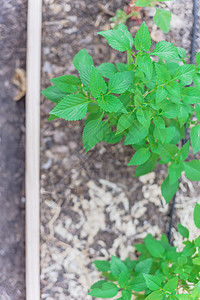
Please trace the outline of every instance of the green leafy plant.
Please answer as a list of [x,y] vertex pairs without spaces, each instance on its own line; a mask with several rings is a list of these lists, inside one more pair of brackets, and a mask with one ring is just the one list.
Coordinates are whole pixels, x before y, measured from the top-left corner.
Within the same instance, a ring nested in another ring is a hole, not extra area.
[[[112,256],[111,261],[99,260],[93,261],[96,267],[102,274],[105,279],[99,281],[92,285],[90,289],[89,295],[102,298],[111,298],[118,295],[120,300],[131,300],[134,294],[135,299],[162,300],[165,299],[180,299],[184,300],[191,299],[200,299],[200,236],[196,239],[192,241],[189,240],[189,230],[179,223],[178,230],[183,238],[183,250],[178,252],[176,247],[171,246],[168,241],[167,237],[163,234],[160,240],[155,239],[152,235],[148,234],[143,243],[134,245],[138,253],[138,259],[131,261],[128,257],[124,262],[117,257]],[[197,228],[200,228],[200,205],[196,204],[194,212],[194,220]]]
[[[170,26],[171,18],[171,12],[163,7],[163,4],[160,2],[166,2],[163,0],[158,1],[156,0],[131,0],[129,4],[128,8],[126,12],[120,9],[117,10],[116,15],[112,18],[110,19],[116,27],[121,23],[124,23],[130,18],[134,20],[140,21],[140,12],[143,7],[154,7],[156,11],[154,16],[153,17],[154,22],[164,33],[168,33],[171,28]],[[172,0],[167,0],[170,1]]]
[[[200,161],[196,159],[191,161],[187,161],[190,145],[190,141],[195,155],[200,149],[200,107],[198,103],[200,99],[199,81],[200,77],[200,52],[196,54],[196,60],[197,66],[190,64],[186,64],[186,52],[183,48],[175,47],[172,43],[161,41],[157,43],[154,50],[150,52],[151,42],[150,34],[145,23],[143,23],[134,38],[123,23],[116,29],[99,32],[101,36],[105,37],[111,47],[120,52],[127,52],[127,64],[119,63],[112,64],[106,62],[95,68],[92,57],[84,49],[77,53],[72,61],[79,74],[79,78],[72,75],[66,75],[50,80],[54,84],[41,92],[49,99],[57,104],[50,113],[50,120],[61,118],[70,121],[76,121],[85,118],[85,126],[83,132],[83,142],[86,152],[102,141],[113,144],[122,140],[125,146],[132,147],[135,151],[128,165],[137,167],[134,176],[140,176],[151,172],[155,167],[157,163],[168,165],[168,174],[161,186],[162,194],[168,204],[178,189],[180,176],[183,170],[187,178],[194,181],[200,181]],[[190,138],[182,147],[180,142],[185,136],[185,123],[187,127],[192,126],[190,133]],[[136,54],[131,50],[134,44]],[[194,82],[195,87],[189,85]]]

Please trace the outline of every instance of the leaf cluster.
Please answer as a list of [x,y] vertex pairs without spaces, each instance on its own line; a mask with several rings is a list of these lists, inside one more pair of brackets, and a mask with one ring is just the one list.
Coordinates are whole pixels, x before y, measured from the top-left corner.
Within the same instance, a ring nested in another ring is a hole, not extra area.
[[[184,249],[179,253],[176,247],[171,246],[168,241],[167,237],[163,234],[160,240],[155,239],[152,235],[148,234],[143,243],[134,245],[139,255],[137,260],[131,260],[128,258],[122,262],[119,257],[112,256],[111,261],[99,260],[93,261],[96,267],[102,274],[105,279],[99,281],[92,285],[90,289],[89,295],[105,299],[117,296],[122,300],[131,300],[134,294],[135,299],[159,300],[168,299],[180,299],[184,300],[191,299],[200,299],[200,255],[199,251],[200,245],[200,236],[196,239],[192,241],[189,240],[189,230],[179,223],[178,230],[184,239],[183,243]],[[196,204],[194,212],[194,220],[197,227],[200,228],[200,205]]]
[[[137,166],[135,176],[140,176],[151,172],[155,167],[157,163],[168,165],[168,175],[161,186],[161,190],[166,202],[170,201],[178,189],[180,176],[183,170],[188,179],[198,181],[200,180],[200,160],[187,161],[191,142],[194,155],[200,150],[200,108],[199,104],[200,96],[200,52],[196,56],[196,65],[186,64],[186,52],[183,48],[175,47],[172,43],[161,41],[157,43],[154,50],[150,52],[151,42],[150,34],[145,23],[143,23],[134,38],[123,23],[115,29],[99,32],[101,36],[105,37],[111,47],[118,51],[127,53],[127,64],[119,63],[112,64],[107,62],[95,67],[91,56],[83,49],[73,58],[73,63],[80,76],[66,75],[50,80],[53,84],[41,93],[56,104],[50,114],[50,119],[62,118],[68,121],[75,121],[85,118],[85,126],[83,132],[83,142],[86,153],[98,143],[103,141],[111,144],[123,141],[124,145],[132,147],[135,151],[128,165]],[[182,147],[180,141],[185,135],[185,123],[188,127],[192,126],[190,134],[190,140]],[[134,44],[135,53],[131,50]],[[191,118],[195,113],[195,119]]]

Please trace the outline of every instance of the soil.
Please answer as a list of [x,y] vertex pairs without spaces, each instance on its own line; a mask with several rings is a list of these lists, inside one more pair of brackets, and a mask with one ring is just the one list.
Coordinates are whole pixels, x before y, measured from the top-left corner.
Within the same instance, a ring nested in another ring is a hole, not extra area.
[[14,99],[18,92],[17,88],[12,84],[12,79],[16,68],[25,69],[26,45],[26,23],[27,1],[23,0],[2,0],[0,14],[0,41],[1,45],[0,68],[0,148],[0,203],[1,210],[0,227],[0,264],[1,268],[0,285],[0,299],[13,300],[25,300],[25,220],[24,208],[25,204],[24,191],[24,144],[25,146],[24,135],[25,130],[24,123],[25,119],[24,106],[24,98],[17,102]]
[[[89,286],[100,277],[92,264],[93,259],[104,258],[109,258],[111,254],[120,255],[122,259],[128,256],[134,257],[134,244],[144,238],[148,232],[156,236],[160,236],[162,232],[167,232],[169,217],[169,206],[165,204],[160,191],[160,185],[166,174],[166,168],[158,166],[154,172],[139,178],[134,178],[134,167],[126,167],[133,153],[132,149],[119,144],[111,146],[101,143],[85,155],[81,138],[83,121],[66,123],[63,119],[47,122],[48,113],[53,106],[49,101],[42,98],[41,107],[41,298],[48,300],[55,300],[92,299],[87,294]],[[109,47],[104,39],[96,35],[98,31],[110,28],[110,17],[98,7],[99,0],[67,1],[44,0],[43,13],[42,84],[42,88],[48,87],[50,78],[66,74],[76,74],[72,61],[74,55],[84,47],[93,56],[95,65],[105,62],[124,61],[126,58]],[[141,16],[148,26],[153,40],[152,49],[158,40],[165,39],[187,49],[188,56],[190,54],[192,21],[192,2],[175,0],[171,2],[166,2],[173,14],[172,29],[166,37],[154,24],[152,18],[152,10],[144,10]],[[179,219],[193,229],[193,235],[197,234],[190,221],[193,207],[198,198],[199,184],[190,183],[183,175],[181,180],[180,189],[177,195],[177,207],[174,223],[173,232],[176,245],[180,244],[181,239],[176,232],[176,224]],[[100,1],[103,6],[107,4],[110,11],[114,12],[119,8],[125,10],[129,1]],[[138,22],[129,20],[126,25],[134,36],[139,27]]]

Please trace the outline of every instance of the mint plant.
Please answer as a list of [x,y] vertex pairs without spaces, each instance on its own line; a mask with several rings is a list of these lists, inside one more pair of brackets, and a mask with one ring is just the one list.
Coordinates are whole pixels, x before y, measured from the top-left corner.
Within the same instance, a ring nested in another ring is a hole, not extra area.
[[[152,235],[148,234],[142,243],[134,245],[139,254],[138,259],[131,261],[128,257],[124,262],[117,257],[112,256],[111,261],[99,260],[93,261],[96,267],[102,274],[105,279],[100,280],[91,286],[89,295],[105,299],[117,296],[122,300],[131,300],[134,294],[134,299],[158,300],[169,299],[180,299],[184,300],[191,299],[200,299],[200,236],[191,242],[189,239],[189,230],[179,223],[178,230],[184,239],[183,244],[183,250],[178,252],[176,247],[171,246],[168,241],[167,237],[163,234],[160,240],[155,239]],[[200,205],[196,203],[194,214],[194,221],[197,228],[200,228]]]
[[[112,144],[123,141],[124,145],[133,148],[133,156],[128,164],[130,166],[137,166],[134,176],[140,176],[151,172],[157,164],[163,164],[168,166],[168,174],[161,186],[161,192],[167,203],[172,199],[178,189],[180,176],[183,171],[188,179],[195,181],[200,181],[200,161],[196,159],[187,161],[191,142],[194,155],[200,150],[200,108],[199,104],[200,100],[200,52],[196,54],[196,66],[192,64],[186,64],[186,52],[183,48],[175,47],[172,43],[161,41],[157,43],[154,50],[150,52],[151,42],[150,34],[145,23],[143,23],[134,38],[123,23],[116,29],[99,32],[101,36],[105,37],[111,47],[118,51],[127,53],[127,64],[117,62],[113,64],[106,62],[97,67],[95,67],[91,56],[83,49],[74,56],[73,63],[79,74],[79,78],[72,75],[66,75],[51,79],[53,85],[44,90],[41,94],[57,104],[50,113],[49,121],[60,117],[70,122],[85,118],[85,126],[83,132],[83,142],[86,153],[99,142],[106,142]],[[182,146],[180,141],[185,137],[185,123],[187,128],[191,127],[189,140]],[[132,51],[133,44],[136,51]],[[193,82],[195,86],[190,86]]]

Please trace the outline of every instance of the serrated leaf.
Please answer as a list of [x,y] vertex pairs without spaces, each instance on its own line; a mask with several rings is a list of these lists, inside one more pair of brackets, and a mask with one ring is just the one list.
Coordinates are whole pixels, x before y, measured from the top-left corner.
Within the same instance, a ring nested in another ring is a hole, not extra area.
[[125,300],[131,300],[132,296],[132,295],[131,291],[122,290],[122,299]]
[[130,71],[126,71],[124,72],[116,73],[116,74],[112,76],[108,83],[109,93],[113,93],[120,94],[124,93],[130,86],[133,81],[134,77],[134,73]]
[[152,236],[148,235],[144,240],[146,246],[152,257],[157,258],[162,258],[165,252],[165,248],[162,245],[160,241],[155,240]]
[[199,150],[200,152],[200,125],[198,124],[195,125],[195,126],[191,128],[190,137],[191,137],[191,141],[193,152],[195,155]]
[[198,103],[200,102],[200,90],[194,87],[187,87],[183,90],[182,94],[184,102],[191,104]]
[[145,138],[148,134],[149,131],[147,127],[145,127],[138,122],[136,120],[133,125],[131,127],[127,135],[125,140],[124,145],[128,145],[135,144],[139,142]]
[[143,274],[147,287],[152,291],[156,291],[161,288],[161,282],[158,276],[156,276],[148,274]]
[[148,109],[140,108],[142,109],[138,109],[136,112],[136,115],[139,122],[146,127],[149,127],[150,126],[151,118],[151,113]]
[[90,89],[90,80],[91,70],[92,66],[86,65],[84,65],[80,64],[79,68],[78,72],[79,70],[79,75],[82,83]]
[[102,141],[103,137],[103,128],[101,118],[98,119],[89,121],[85,126],[83,132],[83,142],[85,149],[86,153],[99,142]]
[[117,277],[119,276],[122,271],[123,271],[126,275],[128,271],[127,267],[118,257],[112,256],[111,261],[111,265],[110,269],[112,274]]
[[52,78],[50,81],[58,88],[63,91],[67,93],[75,93],[78,89],[79,79],[76,77],[72,75],[64,75],[56,78]]
[[90,68],[93,64],[94,66],[93,62],[93,58],[87,53],[86,49],[84,49],[80,50],[74,57],[73,60],[73,64],[75,68],[79,71],[81,65],[84,66],[90,66]]
[[178,116],[179,111],[180,107],[180,105],[174,103],[170,103],[166,105],[163,110],[162,114],[166,117],[170,119],[172,119]]
[[133,156],[128,164],[128,166],[135,165],[139,165],[143,164],[149,159],[151,155],[150,151],[146,148],[139,148],[141,149],[137,150]]
[[160,155],[163,160],[167,162],[169,162],[174,156],[174,155],[178,153],[178,148],[173,144],[159,144],[158,146]]
[[45,97],[51,101],[56,103],[61,100],[68,95],[67,94],[67,93],[61,90],[55,86],[49,86],[49,87],[45,89],[41,92]]
[[177,49],[173,44],[166,41],[161,41],[157,43],[155,48],[153,52],[152,51],[151,55],[159,56],[158,57],[167,61],[174,60],[178,60],[180,59],[179,56]]
[[126,114],[127,112],[123,104],[119,99],[119,98],[113,95],[108,95],[98,99],[98,104],[104,111],[111,112],[125,113]]
[[134,40],[134,44],[135,48],[139,51],[139,50],[144,51],[149,51],[149,50],[151,46],[151,38],[147,27],[145,23],[146,22],[143,22],[135,36]]
[[119,119],[117,125],[117,134],[119,134],[123,132],[125,130],[131,127],[135,120],[133,114],[129,113],[131,114],[123,114]]
[[182,236],[183,238],[187,238],[188,240],[189,236],[189,231],[186,227],[179,223],[177,225],[178,231]]
[[90,80],[90,88],[92,96],[96,98],[100,96],[101,94],[105,94],[107,90],[107,86],[100,72],[99,72],[93,65],[91,69]]
[[142,165],[141,165],[136,168],[135,176],[138,177],[146,174],[154,170],[155,167],[157,162],[158,156],[158,155],[153,153],[147,162]]
[[200,266],[200,257],[197,257],[192,260],[193,264]]
[[168,93],[166,89],[165,89],[163,85],[162,87],[158,87],[156,91],[156,103],[159,103],[163,101],[166,97]]
[[166,87],[168,92],[168,96],[170,100],[174,103],[176,103],[180,104],[181,92],[181,87],[179,83],[175,81],[173,81],[169,83]]
[[115,65],[114,65],[111,63],[102,63],[101,65],[97,67],[97,70],[99,70],[103,77],[110,79],[113,75],[117,73],[117,69],[116,69]]
[[191,160],[193,161],[185,162],[184,161],[184,166],[185,174],[187,178],[193,181],[200,181],[200,161],[198,160]]
[[184,104],[186,103],[181,102],[181,103],[178,114],[178,116],[177,114],[178,118],[181,128],[187,121],[189,113],[188,106],[189,105]]
[[138,56],[137,59],[137,64],[140,69],[141,70],[142,70],[149,80],[152,78],[153,68],[153,63],[151,59],[149,54],[146,53],[141,56]]
[[86,115],[87,111],[87,107],[90,102],[88,99],[83,96],[79,94],[71,94],[73,95],[69,95],[62,99],[53,109],[50,113],[50,115],[55,115],[68,121],[74,121],[82,119]]
[[187,159],[189,153],[190,141],[187,141],[187,143],[185,143],[179,151],[179,154],[177,154],[181,157],[179,158],[184,161],[185,159],[186,161],[186,157]]
[[161,191],[164,198],[167,204],[168,203],[169,203],[172,199],[174,195],[175,195],[177,191],[179,186],[179,182],[178,181],[172,184],[170,184],[169,180],[169,176],[167,176],[163,182],[161,186]]
[[130,33],[126,27],[122,22],[118,27],[117,29],[113,29],[105,31],[98,32],[98,34],[104,36],[108,42],[109,45],[114,49],[121,52],[126,51],[130,51],[132,47],[133,43],[133,39]]
[[165,130],[165,123],[162,117],[158,116],[156,116],[153,120],[154,123],[156,127],[160,128],[164,128]]
[[122,138],[122,134],[116,136],[116,132],[112,130],[112,128],[109,123],[108,123],[107,120],[103,121],[103,141],[110,144],[114,144],[120,142]]
[[195,205],[194,212],[194,221],[195,225],[199,230],[200,228],[200,204],[196,203]]
[[95,266],[98,270],[102,272],[106,272],[110,270],[110,263],[108,261],[102,260],[97,260],[93,262]]
[[155,63],[155,68],[157,76],[158,79],[160,84],[166,83],[171,80],[171,78],[170,74],[167,69],[166,66],[162,65],[161,65],[157,63],[156,65]]
[[48,119],[48,121],[50,121],[60,118],[55,115],[51,114]]
[[118,62],[117,61],[116,66],[119,72],[129,71],[127,70],[129,70],[129,66],[128,65],[123,63]]
[[195,107],[195,112],[197,120],[200,121],[200,105],[198,104],[196,104]]
[[186,64],[188,65],[183,65],[179,66],[179,68],[174,78],[175,79],[179,79],[182,83],[184,85],[188,85],[192,83],[193,77],[195,73],[195,67],[194,65]]
[[167,10],[163,9],[156,9],[156,13],[153,18],[154,22],[164,33],[168,33],[171,28],[170,26],[171,16],[171,12]]
[[163,289],[165,292],[174,293],[178,285],[178,278],[177,276],[171,279],[164,285]]
[[96,297],[107,298],[111,298],[116,296],[118,292],[119,289],[118,288],[114,283],[110,282],[103,282],[101,286],[102,287],[97,288],[93,288],[89,293],[89,295]]

